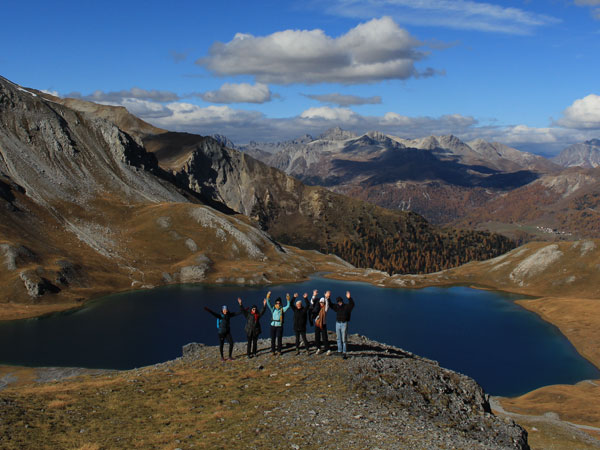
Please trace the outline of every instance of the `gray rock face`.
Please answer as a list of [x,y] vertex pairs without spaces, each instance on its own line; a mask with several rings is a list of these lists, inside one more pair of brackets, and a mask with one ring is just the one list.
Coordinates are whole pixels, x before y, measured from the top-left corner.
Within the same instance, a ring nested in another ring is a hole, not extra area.
[[559,155],[551,159],[556,163],[564,167],[571,167],[578,166],[586,168],[595,168],[600,166],[600,139],[592,139],[592,140],[572,145],[564,149]]
[[209,258],[204,255],[198,255],[195,259],[197,264],[192,266],[188,266],[182,267],[179,273],[179,280],[183,283],[189,283],[200,282],[204,280],[207,272],[210,268],[211,262]]
[[59,202],[67,201],[85,206],[94,197],[111,193],[132,201],[185,201],[175,187],[160,178],[166,176],[158,166],[155,156],[147,153],[135,140],[108,121],[87,113],[78,112],[23,89],[0,77],[0,172],[18,185],[24,188],[27,195],[43,206],[52,206]]
[[34,271],[28,270],[20,273],[19,275],[25,286],[26,291],[31,298],[35,299],[47,293],[55,293],[60,291],[60,289],[54,285],[48,280],[44,278]]

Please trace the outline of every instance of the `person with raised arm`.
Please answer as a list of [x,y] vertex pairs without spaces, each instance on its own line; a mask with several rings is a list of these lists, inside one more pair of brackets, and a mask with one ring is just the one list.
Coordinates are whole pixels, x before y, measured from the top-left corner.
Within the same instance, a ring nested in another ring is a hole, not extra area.
[[[271,305],[270,298],[271,293],[270,290],[267,294],[267,305],[272,313],[271,330],[271,351],[272,355],[280,355],[282,348],[283,327],[284,321],[284,313],[290,308],[290,294],[286,294],[287,305],[282,308],[282,301],[280,297],[277,298],[274,305]],[[277,341],[277,347],[276,344],[276,339]]]
[[238,298],[238,302],[242,313],[246,318],[246,323],[245,330],[247,337],[247,358],[257,357],[257,344],[258,338],[262,331],[260,323],[260,319],[266,311],[267,298],[263,300],[263,309],[258,313],[258,307],[254,304],[249,308],[244,308],[241,298]]
[[313,313],[315,329],[315,345],[317,348],[316,354],[321,353],[321,343],[323,342],[324,350],[328,356],[331,354],[327,333],[327,326],[326,319],[329,306],[329,300],[331,293],[330,291],[326,291],[325,296],[320,299],[318,303],[315,303],[313,309]]
[[347,359],[347,344],[348,324],[350,320],[352,311],[355,305],[354,300],[353,300],[349,291],[347,291],[346,296],[349,302],[345,304],[342,297],[337,297],[335,305],[329,298],[328,302],[330,308],[336,312],[336,331],[338,354],[343,356],[343,359]]
[[298,298],[298,294],[296,292],[293,297],[292,305],[292,310],[294,314],[294,329],[296,340],[296,354],[299,355],[300,351],[300,337],[302,337],[307,355],[309,352],[309,345],[306,334],[307,324],[310,307],[310,302],[308,298],[308,293],[304,293],[303,298],[304,302]]
[[222,305],[221,313],[217,313],[206,307],[204,309],[217,318],[217,329],[219,341],[219,345],[221,360],[225,361],[223,350],[225,340],[229,341],[229,360],[233,360],[233,349],[234,343],[230,328],[230,319],[235,316],[242,313],[234,313],[229,311],[227,305]]

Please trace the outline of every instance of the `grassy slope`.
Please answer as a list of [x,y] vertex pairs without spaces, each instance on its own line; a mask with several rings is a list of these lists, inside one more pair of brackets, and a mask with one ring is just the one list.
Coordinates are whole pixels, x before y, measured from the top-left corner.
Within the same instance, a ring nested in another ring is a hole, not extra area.
[[[97,234],[104,243],[103,248],[111,257],[101,255],[86,243],[65,231],[63,225],[23,197],[23,201],[33,212],[29,215],[8,215],[9,220],[0,223],[0,243],[23,244],[35,254],[33,259],[19,263],[17,270],[0,270],[0,283],[4,288],[0,295],[0,320],[28,317],[80,305],[82,300],[118,291],[165,284],[164,274],[169,274],[177,282],[177,275],[183,267],[198,265],[197,258],[202,254],[211,260],[204,282],[214,282],[218,279],[232,283],[255,283],[299,281],[314,271],[339,269],[340,263],[334,258],[289,247],[282,253],[267,239],[257,244],[264,257],[251,256],[240,242],[232,237],[225,246],[217,234],[217,228],[202,225],[189,214],[196,209],[207,210],[204,206],[183,203],[141,204],[125,205],[114,199],[98,199],[85,210],[71,212],[70,219],[97,225]],[[80,268],[80,276],[58,294],[46,294],[40,298],[14,302],[23,296],[24,290],[20,272],[34,271],[53,281],[58,269],[57,262],[66,258]],[[245,233],[252,229],[243,216],[230,217],[214,212],[214,217]],[[161,226],[157,221],[161,218],[168,218],[168,226]],[[198,249],[190,249],[185,242],[192,239]]]

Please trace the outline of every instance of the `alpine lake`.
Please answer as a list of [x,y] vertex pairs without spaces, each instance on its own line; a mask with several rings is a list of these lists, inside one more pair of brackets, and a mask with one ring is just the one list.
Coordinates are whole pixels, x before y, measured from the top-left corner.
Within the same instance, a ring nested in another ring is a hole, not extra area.
[[[236,298],[241,297],[245,306],[261,305],[268,289],[272,291],[272,300],[281,296],[285,305],[285,293],[311,294],[317,288],[320,295],[331,289],[333,299],[349,290],[356,303],[349,326],[349,333],[358,333],[378,341],[397,346],[421,356],[438,361],[441,366],[472,376],[492,395],[515,396],[550,384],[572,384],[582,380],[600,378],[600,371],[581,356],[557,328],[513,302],[524,296],[462,287],[411,289],[380,288],[366,283],[338,281],[314,277],[307,282],[259,287],[179,285],[116,294],[88,302],[82,308],[31,319],[0,322],[0,364],[32,366],[54,366],[117,369],[129,369],[161,362],[181,356],[181,347],[191,341],[217,345],[216,319],[204,310],[205,305],[217,312],[225,304],[234,312],[240,311]],[[236,343],[233,356],[245,356],[245,318],[241,315],[231,319],[232,334]],[[261,321],[263,339],[269,336],[270,315],[268,309]],[[285,335],[292,335],[292,311],[285,314]],[[335,312],[329,311],[327,321],[329,330],[335,330]],[[328,356],[314,355],[307,357],[324,358]]]

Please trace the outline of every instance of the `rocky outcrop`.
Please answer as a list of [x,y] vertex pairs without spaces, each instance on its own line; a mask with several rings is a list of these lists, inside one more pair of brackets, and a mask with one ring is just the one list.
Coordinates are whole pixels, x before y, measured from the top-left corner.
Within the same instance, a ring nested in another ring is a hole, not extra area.
[[[277,429],[279,417],[285,417],[287,423],[304,423],[303,431],[288,434],[282,430],[283,436],[300,447],[308,444],[328,448],[378,448],[382,449],[411,448],[435,449],[444,448],[529,449],[526,431],[510,419],[500,418],[491,413],[489,398],[473,379],[441,367],[434,361],[428,360],[395,347],[379,343],[359,335],[350,335],[348,360],[332,356],[296,356],[294,338],[284,338],[283,354],[275,358],[268,356],[269,340],[258,340],[259,355],[257,359],[243,359],[234,364],[248,366],[248,372],[263,371],[275,378],[279,373],[304,372],[310,373],[303,384],[292,386],[296,394],[307,390],[307,395],[291,403],[283,396],[277,402],[276,411],[265,413],[261,426],[267,431]],[[218,348],[192,343],[183,347],[183,363],[218,361]],[[316,390],[316,380],[327,380],[325,390]],[[343,434],[338,432],[340,427],[344,428]]]
[[31,298],[36,299],[46,293],[56,293],[60,291],[58,287],[54,285],[48,280],[35,271],[31,270],[27,270],[20,273],[19,275],[24,284],[26,291]]

